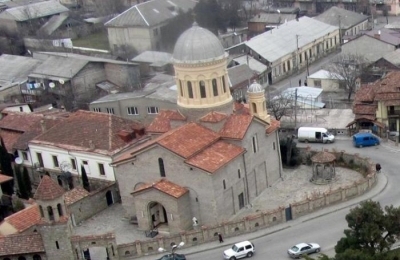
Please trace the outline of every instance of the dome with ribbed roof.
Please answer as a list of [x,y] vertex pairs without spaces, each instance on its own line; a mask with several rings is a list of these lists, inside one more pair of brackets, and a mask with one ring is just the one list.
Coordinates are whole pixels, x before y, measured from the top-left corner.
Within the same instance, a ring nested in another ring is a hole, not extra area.
[[255,80],[249,87],[247,91],[250,93],[259,93],[264,92],[264,88],[258,83]]
[[175,45],[173,54],[173,58],[176,62],[189,63],[196,63],[208,61],[223,58],[226,54],[222,45],[220,41],[213,33],[208,30],[197,25],[196,21],[192,27],[184,32],[178,39]]

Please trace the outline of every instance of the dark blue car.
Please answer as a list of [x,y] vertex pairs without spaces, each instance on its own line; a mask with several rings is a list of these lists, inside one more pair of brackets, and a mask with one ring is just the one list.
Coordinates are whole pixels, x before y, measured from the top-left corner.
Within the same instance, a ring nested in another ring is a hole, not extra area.
[[353,144],[355,147],[359,147],[359,148],[367,146],[373,146],[381,144],[379,138],[374,135],[370,133],[358,133],[353,136]]

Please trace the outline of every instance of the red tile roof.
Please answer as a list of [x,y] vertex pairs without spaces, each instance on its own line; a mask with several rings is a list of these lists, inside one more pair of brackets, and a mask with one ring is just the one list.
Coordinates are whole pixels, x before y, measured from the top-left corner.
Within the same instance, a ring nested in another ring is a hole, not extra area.
[[376,111],[376,105],[372,104],[355,104],[353,108],[353,113],[355,114],[374,115],[375,117]]
[[28,234],[22,235],[12,235],[4,237],[0,237],[0,256],[4,257],[7,256],[24,254],[43,253],[45,252],[45,250],[42,239],[40,234]]
[[270,124],[271,125],[267,126],[266,130],[266,134],[270,134],[274,132],[280,128],[280,121],[273,119],[270,120]]
[[61,197],[65,192],[66,191],[48,176],[44,175],[40,182],[38,187],[34,195],[34,199],[46,201],[44,200],[53,200],[53,199]]
[[65,193],[65,202],[67,205],[71,205],[80,200],[86,197],[90,194],[88,191],[81,187],[77,187]]
[[170,124],[171,120],[178,121],[185,121],[186,119],[179,111],[173,110],[161,110],[160,112],[152,122],[146,129],[148,132],[157,133],[164,133],[170,130],[171,129],[171,125]]
[[187,163],[196,167],[204,170],[208,172],[213,173],[225,165],[238,156],[245,152],[244,148],[223,141],[219,141],[208,147],[199,153],[185,161]]
[[21,137],[22,133],[23,132],[19,132],[7,130],[1,130],[0,133],[0,135],[3,140],[4,144],[6,148],[9,153],[13,153],[14,152],[13,147],[20,137]]
[[354,101],[357,103],[364,102],[373,102],[374,100],[375,92],[375,88],[374,84],[369,84],[365,85],[362,85],[359,90],[355,93]]
[[227,118],[228,116],[226,114],[213,111],[200,118],[201,123],[202,122],[207,122],[214,123],[219,122]]
[[253,116],[245,114],[239,114],[237,115],[233,114],[228,117],[228,118],[223,127],[220,131],[220,135],[224,138],[238,139],[242,139],[245,135],[252,121],[253,117]]
[[137,138],[126,142],[117,134],[122,130],[133,132],[133,129],[139,129],[143,126],[137,122],[110,114],[79,110],[69,116],[69,118],[56,125],[44,134],[37,137],[31,141],[32,143],[39,144],[56,146],[65,149],[85,151],[91,151],[102,154],[111,155],[116,153],[129,144],[136,142]]
[[[211,144],[217,141],[220,137],[217,133],[196,123],[188,123],[178,128],[170,134],[163,137],[157,143],[167,149],[175,153],[184,158],[187,158],[195,153],[200,151]],[[181,142],[184,136],[185,142]]]
[[1,120],[0,121],[0,128],[3,129],[13,130],[15,131],[24,132],[30,130],[31,126],[36,123],[40,121],[43,117],[43,115],[39,114],[28,113],[18,112],[10,112]]
[[0,184],[11,180],[14,178],[0,173]]
[[138,189],[132,192],[131,194],[135,194],[145,190],[151,189],[155,189],[167,194],[175,198],[179,198],[188,192],[189,190],[165,179],[162,179],[157,182],[150,184],[146,184],[142,186]]
[[34,204],[20,211],[19,211],[4,219],[5,220],[3,221],[8,223],[12,226],[20,233],[41,222],[41,218],[38,205]]

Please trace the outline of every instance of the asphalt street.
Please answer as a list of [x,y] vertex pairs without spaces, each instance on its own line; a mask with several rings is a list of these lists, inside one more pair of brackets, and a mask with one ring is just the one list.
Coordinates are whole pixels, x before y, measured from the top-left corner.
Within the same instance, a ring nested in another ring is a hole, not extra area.
[[[252,259],[259,260],[267,259],[276,260],[288,260],[287,249],[296,244],[302,242],[312,242],[319,243],[322,248],[321,252],[330,256],[334,256],[334,247],[339,239],[343,236],[343,231],[347,226],[345,218],[351,207],[357,206],[360,200],[368,199],[372,196],[368,193],[358,198],[345,202],[347,204],[332,210],[327,209],[326,213],[316,212],[285,223],[285,224],[271,229],[269,233],[252,233],[235,238],[226,239],[224,243],[209,244],[204,246],[201,251],[196,253],[196,247],[179,250],[187,255],[187,259],[192,260],[217,259],[215,260],[223,259],[223,251],[231,246],[234,242],[238,242],[244,240],[250,240],[255,244],[256,252]],[[372,199],[380,202],[382,206],[391,205],[400,206],[400,190],[395,186],[400,180],[398,169],[400,165],[397,161],[399,149],[389,149],[383,145],[375,147],[354,148],[350,139],[346,140],[338,140],[332,144],[307,144],[312,147],[319,150],[328,149],[344,150],[350,153],[357,153],[364,157],[368,157],[382,165],[382,172],[380,178],[384,178],[385,183],[380,183],[381,187]],[[157,259],[157,256],[148,256],[141,259]],[[300,143],[299,146],[303,148],[306,144]]]

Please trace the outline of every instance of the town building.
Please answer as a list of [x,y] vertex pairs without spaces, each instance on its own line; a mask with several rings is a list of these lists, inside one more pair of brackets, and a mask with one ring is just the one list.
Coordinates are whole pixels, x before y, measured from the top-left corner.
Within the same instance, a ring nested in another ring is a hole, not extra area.
[[134,53],[139,54],[145,51],[153,50],[154,51],[160,51],[165,50],[161,36],[162,28],[167,25],[169,21],[181,11],[185,13],[194,8],[197,2],[193,0],[152,0],[135,5],[120,14],[104,24],[107,29],[109,44],[113,53]]
[[141,77],[148,77],[153,75],[158,72],[164,72],[173,75],[172,54],[164,52],[152,51],[145,51],[132,59],[131,61],[135,63],[139,64],[140,72]]
[[257,83],[251,84],[247,90],[249,109],[238,103],[234,111],[232,96],[230,92],[227,69],[227,56],[218,38],[209,31],[195,24],[183,33],[176,43],[173,55],[177,92],[177,110],[162,110],[146,130],[154,138],[120,153],[114,160],[115,173],[120,189],[122,203],[128,215],[137,219],[140,230],[150,230],[156,226],[161,230],[170,234],[175,234],[191,228],[195,225],[214,225],[227,220],[246,206],[264,190],[275,183],[281,176],[281,162],[277,130],[279,123],[271,118],[267,113],[264,89]]
[[368,21],[369,17],[365,15],[355,12],[351,11],[335,6],[333,6],[319,15],[313,18],[317,20],[340,28],[341,43],[343,43],[343,36],[354,36],[358,35],[362,31],[368,30]]
[[296,19],[296,14],[291,13],[287,14],[283,13],[279,12],[273,12],[275,13],[267,12],[269,13],[262,12],[258,14],[248,21],[248,26],[249,36],[250,38],[274,28],[276,28],[281,25],[289,21]]
[[325,56],[330,52],[335,51],[339,44],[339,28],[319,21],[315,19],[304,16],[296,20],[292,20],[278,27],[254,37],[240,45],[229,49],[229,53],[232,55],[243,53],[250,55],[268,67],[268,74],[265,82],[259,82],[272,84],[273,82],[278,81],[298,71],[305,68],[311,63]]
[[342,91],[342,92],[346,90],[343,81],[344,80],[342,76],[326,70],[321,69],[307,77],[307,86],[311,87],[320,88],[324,91],[327,92],[333,92]]
[[234,99],[238,102],[245,102],[247,98],[247,90],[250,85],[259,78],[256,72],[250,69],[250,67],[246,64],[240,64],[242,65],[238,65],[228,68],[228,73],[230,85],[231,93]]

